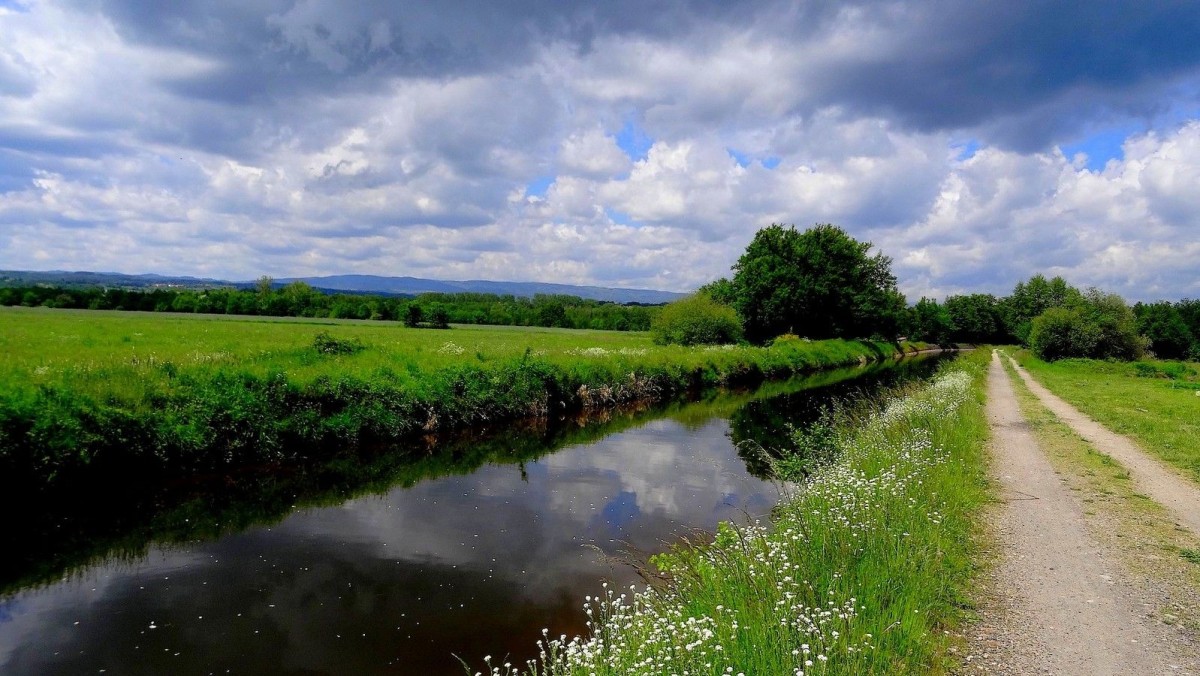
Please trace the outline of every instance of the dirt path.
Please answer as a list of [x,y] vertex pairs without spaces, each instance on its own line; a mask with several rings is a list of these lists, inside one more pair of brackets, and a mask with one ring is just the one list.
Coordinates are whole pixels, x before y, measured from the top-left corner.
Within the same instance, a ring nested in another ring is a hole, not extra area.
[[1200,536],[1200,485],[1180,475],[1150,455],[1131,440],[1102,426],[1042,386],[1027,371],[1008,358],[1025,383],[1038,399],[1062,421],[1099,451],[1110,456],[1126,468],[1139,491],[1167,509],[1179,525],[1185,527]]
[[993,434],[993,472],[1002,488],[1005,505],[997,515],[996,531],[1003,556],[996,569],[993,586],[1006,608],[997,615],[984,608],[985,621],[974,631],[972,668],[994,674],[1195,674],[1196,667],[1177,658],[1166,634],[1156,629],[1123,581],[1119,565],[1087,531],[1082,508],[1056,475],[1021,414],[1011,384],[996,355],[989,370],[987,411]]

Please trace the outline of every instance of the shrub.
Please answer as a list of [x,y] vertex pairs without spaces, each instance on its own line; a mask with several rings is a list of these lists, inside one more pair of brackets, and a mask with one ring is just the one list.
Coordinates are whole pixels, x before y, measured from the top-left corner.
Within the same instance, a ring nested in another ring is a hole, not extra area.
[[430,315],[430,324],[432,328],[439,329],[450,329],[450,317],[446,308],[441,305],[436,305],[432,307]]
[[1033,320],[1029,337],[1030,347],[1037,356],[1048,361],[1072,357],[1133,361],[1145,355],[1148,341],[1138,334],[1134,314],[1120,297],[1113,294],[1105,294],[1093,289],[1088,292],[1080,306],[1069,308],[1054,307],[1047,310]]
[[651,330],[654,342],[661,345],[672,344],[688,345],[707,344],[724,344],[737,342],[743,336],[736,312],[730,307],[720,304],[703,294],[697,294],[667,305],[652,321]]
[[1029,338],[1030,347],[1039,358],[1050,361],[1071,357],[1091,357],[1099,338],[1097,327],[1088,322],[1079,309],[1051,308],[1035,318],[1032,322]]
[[418,327],[423,320],[423,312],[421,307],[413,302],[406,309],[404,319],[405,326],[412,328]]
[[334,337],[326,331],[321,331],[314,336],[313,346],[320,354],[353,354],[362,351],[365,347],[359,339],[340,339]]

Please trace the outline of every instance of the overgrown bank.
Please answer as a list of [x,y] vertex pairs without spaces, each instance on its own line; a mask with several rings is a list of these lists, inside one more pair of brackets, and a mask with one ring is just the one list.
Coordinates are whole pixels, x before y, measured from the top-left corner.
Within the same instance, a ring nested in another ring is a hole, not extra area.
[[493,674],[531,673],[541,675],[655,673],[725,674],[791,674],[942,673],[952,666],[945,629],[955,624],[965,600],[973,569],[971,562],[977,515],[988,494],[982,452],[988,429],[982,410],[982,355],[958,360],[927,386],[897,398],[859,424],[837,429],[838,459],[814,472],[776,511],[771,525],[722,526],[712,544],[674,550],[656,561],[670,575],[666,585],[641,591],[608,591],[605,597],[587,601],[594,634],[585,638],[546,638],[541,660],[523,667],[488,665]]
[[[577,343],[608,338],[595,333],[474,332],[478,345],[446,343],[435,349],[421,343],[430,332],[339,326],[334,334],[313,336],[313,330],[297,324],[271,324],[259,350],[253,342],[253,326],[237,326],[245,357],[213,350],[211,332],[232,331],[227,320],[181,322],[183,329],[142,317],[149,331],[174,332],[175,343],[160,344],[160,351],[138,351],[142,331],[119,338],[110,331],[89,337],[90,318],[49,331],[37,329],[44,314],[20,317],[27,325],[8,324],[0,340],[14,357],[0,373],[0,475],[9,488],[21,490],[99,478],[168,478],[250,465],[318,460],[364,444],[511,420],[669,399],[698,388],[749,384],[825,368],[891,358],[904,348],[893,344],[850,341],[781,341],[770,347],[683,348],[653,346],[645,335],[622,336],[620,346],[585,347]],[[80,345],[86,358],[69,348],[65,359],[42,358],[37,349],[68,338]],[[489,347],[488,339],[502,340],[504,348]]]

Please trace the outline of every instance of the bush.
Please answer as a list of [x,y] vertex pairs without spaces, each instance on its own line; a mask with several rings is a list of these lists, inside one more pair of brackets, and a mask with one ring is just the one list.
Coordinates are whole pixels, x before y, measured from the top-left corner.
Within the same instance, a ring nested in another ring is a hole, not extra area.
[[1047,361],[1052,361],[1064,358],[1092,356],[1099,338],[1098,328],[1088,322],[1079,309],[1050,308],[1032,321],[1029,339],[1031,349],[1040,358]]
[[320,354],[353,354],[363,350],[364,346],[360,340],[356,339],[340,339],[334,337],[326,331],[321,331],[314,336],[313,346]]
[[1048,309],[1032,321],[1029,339],[1030,347],[1037,356],[1047,361],[1073,357],[1131,361],[1141,358],[1145,353],[1148,341],[1138,334],[1134,314],[1120,297],[1112,294],[1105,294],[1093,289],[1088,292],[1080,306],[1069,308],[1056,307]]
[[430,318],[430,324],[432,328],[439,329],[450,329],[450,319],[449,314],[446,308],[440,305],[436,305],[431,309]]
[[697,294],[667,305],[652,321],[651,330],[654,342],[661,345],[672,344],[686,345],[734,343],[741,339],[742,333],[736,312],[732,308],[719,304],[704,294]]

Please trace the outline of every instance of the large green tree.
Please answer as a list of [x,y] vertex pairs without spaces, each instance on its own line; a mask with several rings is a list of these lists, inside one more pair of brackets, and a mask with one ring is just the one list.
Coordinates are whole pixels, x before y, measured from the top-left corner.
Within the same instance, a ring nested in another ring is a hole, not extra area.
[[820,224],[801,233],[792,226],[774,224],[759,231],[734,267],[735,307],[743,322],[747,339],[762,341],[784,333],[793,333],[812,338],[848,337],[895,337],[899,320],[905,309],[904,297],[896,290],[896,280],[890,270],[891,259],[878,253],[870,255],[871,243],[857,241],[836,225]]
[[1195,339],[1189,327],[1176,306],[1169,302],[1162,301],[1150,304],[1139,303],[1134,306],[1138,331],[1149,339],[1151,349],[1157,357],[1164,359],[1186,359],[1191,352]]
[[999,301],[990,294],[972,294],[952,296],[947,297],[943,305],[949,315],[953,327],[952,339],[957,342],[965,342],[977,344],[990,343],[1002,343],[1008,337],[1004,330]]
[[953,331],[953,326],[950,314],[945,307],[939,304],[936,300],[922,297],[915,305],[906,312],[902,327],[910,340],[942,344],[950,341]]
[[1033,320],[1050,308],[1080,308],[1083,304],[1083,297],[1079,290],[1071,286],[1061,277],[1057,276],[1048,280],[1041,274],[1036,274],[1026,282],[1019,282],[1011,295],[1004,301],[1007,330],[1022,343],[1028,344]]

